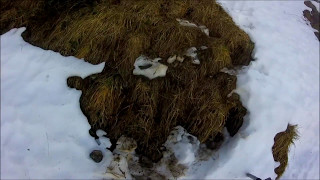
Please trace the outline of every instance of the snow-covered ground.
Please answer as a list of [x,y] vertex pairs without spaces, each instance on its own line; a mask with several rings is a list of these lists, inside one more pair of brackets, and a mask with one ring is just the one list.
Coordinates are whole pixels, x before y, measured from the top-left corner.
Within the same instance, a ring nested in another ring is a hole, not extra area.
[[88,157],[92,149],[100,149],[94,139],[89,135],[88,131],[90,127],[86,118],[82,113],[79,107],[79,100],[81,92],[67,87],[66,80],[68,76],[75,75],[84,77],[94,73],[101,72],[104,65],[92,65],[81,60],[71,57],[64,57],[59,54],[52,51],[46,51],[28,44],[22,39],[21,34],[25,28],[13,29],[7,33],[1,36],[1,179],[13,178],[28,179],[89,179],[101,177],[101,173],[95,172],[104,172],[106,168],[100,165],[107,163],[110,159],[106,158],[98,165]]
[[[256,60],[247,67],[238,72],[238,82],[236,92],[240,94],[242,102],[249,112],[238,135],[229,139],[223,144],[221,149],[207,161],[197,161],[197,155],[191,143],[182,141],[184,144],[171,146],[169,141],[167,146],[176,147],[178,152],[184,149],[186,153],[180,160],[186,163],[190,168],[185,178],[233,179],[237,178],[244,179],[246,171],[262,178],[275,177],[273,170],[278,164],[273,161],[271,149],[274,137],[277,133],[286,129],[288,123],[298,124],[300,138],[290,150],[289,165],[282,179],[319,179],[319,42],[313,34],[313,30],[304,19],[302,12],[306,7],[302,1],[243,1],[219,0],[221,4],[239,26],[247,32],[255,43],[255,51],[254,56]],[[55,52],[42,50],[23,41],[21,34],[24,28],[12,30],[1,36],[1,178],[46,179],[55,179],[76,178],[90,179],[103,177],[107,167],[112,159],[110,151],[103,151],[106,157],[98,165],[89,158],[89,153],[94,149],[101,149],[89,134],[89,124],[79,108],[79,98],[81,92],[67,87],[66,82],[67,77],[74,75],[83,77],[102,70],[103,64],[94,66],[72,57],[64,57]],[[191,157],[183,157],[188,153]]]
[[239,26],[247,32],[255,43],[255,51],[254,56],[256,60],[238,74],[237,88],[236,92],[240,94],[242,102],[249,112],[239,134],[228,141],[210,161],[198,163],[190,174],[191,179],[202,176],[209,178],[225,179],[244,178],[247,171],[261,178],[276,178],[273,170],[278,164],[273,161],[271,150],[276,133],[285,130],[288,123],[299,125],[300,138],[290,150],[289,165],[282,179],[319,179],[319,42],[313,34],[313,30],[304,19],[302,12],[306,7],[302,1],[229,1],[219,0],[221,4]]

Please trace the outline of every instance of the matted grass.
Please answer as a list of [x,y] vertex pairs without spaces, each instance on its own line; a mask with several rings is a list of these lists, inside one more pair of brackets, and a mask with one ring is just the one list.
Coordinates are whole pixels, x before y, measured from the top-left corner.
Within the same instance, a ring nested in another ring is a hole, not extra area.
[[[1,33],[13,27],[27,26],[27,31],[22,35],[27,41],[37,46],[59,52],[64,55],[70,55],[82,58],[93,64],[107,62],[102,73],[92,75],[84,79],[77,77],[70,77],[67,82],[70,87],[82,90],[80,101],[81,108],[92,127],[92,132],[98,129],[105,129],[113,143],[122,135],[134,138],[138,144],[137,152],[145,155],[155,161],[161,159],[162,146],[173,127],[180,125],[203,142],[212,139],[222,139],[221,134],[225,125],[232,136],[241,126],[246,111],[236,94],[230,95],[231,91],[236,88],[236,77],[219,71],[223,68],[232,68],[239,65],[246,65],[252,60],[251,55],[254,46],[247,34],[234,24],[231,17],[213,0],[107,0],[92,1],[88,0],[77,1],[71,0],[66,1],[54,0],[49,1],[39,0],[19,0],[14,2],[2,0],[7,3],[6,7],[0,7],[5,16],[1,18]],[[143,77],[132,75],[133,65],[137,56],[144,55],[154,58],[159,56],[165,60],[170,56],[175,55],[182,56],[187,48],[205,46],[209,48],[197,51],[201,64],[195,66],[187,56],[183,63],[177,62],[168,65],[165,61],[160,62],[169,66],[166,77],[149,80]],[[176,18],[188,20],[199,25],[204,25],[211,31],[208,37],[199,28],[182,26],[177,22]],[[16,16],[23,17],[21,21],[16,21]],[[25,8],[22,4],[29,4]]]
[[284,131],[277,134],[274,139],[274,144],[272,148],[273,156],[275,161],[280,162],[280,165],[274,170],[277,175],[277,178],[275,179],[279,179],[283,174],[288,164],[288,154],[290,146],[294,144],[294,141],[298,139],[299,136],[298,135],[297,125],[292,125],[288,124],[287,129]]

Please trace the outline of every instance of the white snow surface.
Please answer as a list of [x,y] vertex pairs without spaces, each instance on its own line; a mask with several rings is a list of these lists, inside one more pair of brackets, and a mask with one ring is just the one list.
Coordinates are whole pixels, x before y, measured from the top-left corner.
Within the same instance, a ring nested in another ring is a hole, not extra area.
[[195,178],[204,177],[210,179],[233,179],[238,178],[245,179],[245,173],[248,172],[263,179],[270,177],[274,180],[276,176],[273,169],[280,164],[274,162],[271,149],[274,142],[274,137],[277,133],[286,129],[288,123],[298,124],[300,139],[295,142],[295,146],[291,147],[288,167],[282,179],[319,179],[319,42],[313,34],[313,30],[304,19],[302,12],[306,7],[302,1],[225,1],[218,1],[238,25],[248,33],[255,44],[254,61],[247,68],[243,68],[238,74],[236,93],[240,94],[242,103],[249,111],[244,124],[237,135],[227,141],[211,160],[194,165],[187,178]]
[[319,2],[312,0],[311,1],[311,3],[315,6],[318,11],[320,11],[320,6]]
[[106,167],[111,160],[111,153],[106,150],[102,151],[105,157],[99,164],[92,161],[89,156],[90,152],[95,149],[103,150],[88,133],[90,127],[86,118],[81,111],[79,101],[81,92],[67,87],[66,81],[69,76],[75,75],[85,77],[93,73],[100,72],[105,64],[93,65],[72,57],[64,57],[57,53],[52,51],[46,51],[28,44],[22,39],[21,34],[26,28],[19,29],[14,29],[1,36],[1,179],[86,179],[101,178],[106,169]]
[[183,127],[179,126],[177,126],[173,131],[172,129],[171,133],[168,138],[164,145],[169,152],[170,152],[169,155],[164,154],[164,158],[166,158],[171,155],[172,152],[177,159],[179,164],[190,166],[196,159],[197,152],[199,148],[200,143],[198,139],[190,134],[186,132],[186,131]]
[[[149,58],[143,55],[140,55],[136,60],[134,64],[135,69],[133,71],[133,75],[142,75],[150,79],[151,80],[158,77],[164,77],[168,68],[169,67],[165,65],[158,62],[162,58],[156,58],[152,60]],[[147,68],[142,68],[143,66],[147,66],[145,67]],[[148,66],[150,66],[150,67],[146,67]]]
[[197,49],[196,47],[192,47],[188,49],[187,49],[185,53],[186,56],[191,57],[191,60],[193,64],[195,64],[199,65],[200,64],[200,60],[198,59],[197,52],[196,54]]

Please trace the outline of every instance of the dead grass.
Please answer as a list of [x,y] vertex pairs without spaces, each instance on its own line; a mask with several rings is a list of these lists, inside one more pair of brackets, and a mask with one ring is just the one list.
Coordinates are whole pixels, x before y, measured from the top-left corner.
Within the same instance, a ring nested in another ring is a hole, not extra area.
[[41,12],[44,5],[43,1],[20,0],[15,1],[7,0],[1,0],[0,3],[1,4],[0,9],[1,13],[0,20],[1,28],[0,33],[2,34],[13,28],[25,26],[29,25],[29,21]]
[[[198,137],[201,142],[205,142],[209,139],[213,139],[220,134],[225,126],[232,134],[236,133],[241,126],[246,110],[242,106],[238,96],[233,95],[229,98],[228,94],[236,87],[236,77],[220,72],[223,67],[231,68],[240,65],[246,65],[252,60],[251,55],[254,46],[248,35],[238,28],[224,10],[212,0],[177,0],[173,1],[163,0],[109,0],[83,1],[72,7],[72,0],[66,1],[53,0],[50,4],[43,0],[21,0],[13,2],[3,0],[9,5],[1,8],[5,15],[1,20],[1,33],[13,27],[27,26],[27,30],[22,36],[29,42],[42,48],[57,51],[64,55],[70,55],[82,58],[93,64],[106,62],[106,66],[102,73],[92,75],[84,79],[75,77],[69,78],[67,82],[69,86],[82,90],[80,101],[81,108],[91,125],[93,130],[105,129],[113,143],[122,135],[134,138],[138,144],[137,152],[147,156],[156,162],[161,156],[162,146],[173,127],[180,125],[186,128],[188,132]],[[152,57],[160,57],[165,59],[173,55],[183,55],[184,50],[193,47],[207,46],[209,49],[198,51],[201,65],[193,65],[187,56],[183,63],[176,62],[169,65],[166,78],[160,78],[150,81],[144,78],[132,75],[133,65],[136,58],[142,54]],[[185,19],[209,27],[210,37],[206,35],[198,29],[179,25],[175,18]],[[22,17],[21,21],[16,20],[17,9]],[[23,3],[30,3],[28,9],[20,4]],[[55,10],[46,11],[50,7]]]
[[274,139],[274,144],[272,148],[273,155],[274,159],[276,162],[280,162],[280,165],[274,170],[277,175],[277,178],[275,179],[279,179],[281,177],[285,170],[287,166],[288,162],[288,155],[289,149],[292,144],[294,144],[294,141],[297,140],[299,136],[298,137],[297,125],[292,125],[288,124],[287,129],[284,131],[277,134]]

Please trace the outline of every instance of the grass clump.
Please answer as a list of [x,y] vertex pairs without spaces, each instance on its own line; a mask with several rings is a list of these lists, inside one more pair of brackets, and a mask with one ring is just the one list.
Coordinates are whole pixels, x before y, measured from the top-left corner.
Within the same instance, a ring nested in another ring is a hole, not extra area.
[[[236,94],[229,95],[236,86],[236,77],[219,71],[223,68],[232,68],[239,65],[246,65],[252,60],[251,55],[254,46],[248,35],[235,25],[231,18],[214,0],[176,0],[172,1],[164,0],[83,0],[79,1],[71,0],[64,1],[56,0],[19,0],[14,2],[3,0],[7,3],[6,7],[0,7],[6,16],[0,19],[3,25],[0,29],[2,33],[13,27],[27,26],[27,31],[22,35],[27,41],[37,46],[59,52],[64,55],[82,58],[93,64],[106,63],[104,70],[98,74],[91,75],[84,79],[77,77],[71,77],[66,81],[69,86],[82,91],[80,102],[81,109],[88,119],[94,136],[95,130],[102,129],[106,131],[113,144],[123,135],[133,138],[138,142],[137,152],[146,156],[155,161],[160,160],[163,149],[162,145],[173,128],[179,125],[185,128],[189,133],[195,135],[202,142],[206,142],[211,139],[222,140],[221,134],[225,126],[232,136],[238,131],[242,124],[246,111]],[[135,61],[141,54],[153,58],[160,57],[164,59],[161,63],[166,64],[168,68],[166,77],[149,80],[144,77],[132,75],[133,65]],[[205,25],[209,30],[209,37],[198,28],[183,26],[177,22],[177,18],[187,20],[198,25]],[[183,55],[189,47],[196,47],[201,64],[197,65],[192,64],[190,57]],[[165,63],[167,58],[175,55],[184,57],[184,62]],[[17,21],[15,11],[19,11],[22,21]],[[34,8],[21,6],[26,3]],[[201,45],[208,48],[200,50]]]
[[297,140],[299,136],[298,137],[297,125],[294,125],[288,124],[287,129],[284,131],[277,134],[274,139],[274,144],[272,148],[273,155],[274,159],[276,162],[280,162],[280,165],[276,168],[275,169],[275,173],[277,174],[277,178],[275,179],[279,179],[283,174],[288,164],[288,157],[289,149],[292,144],[294,144],[294,141]]

